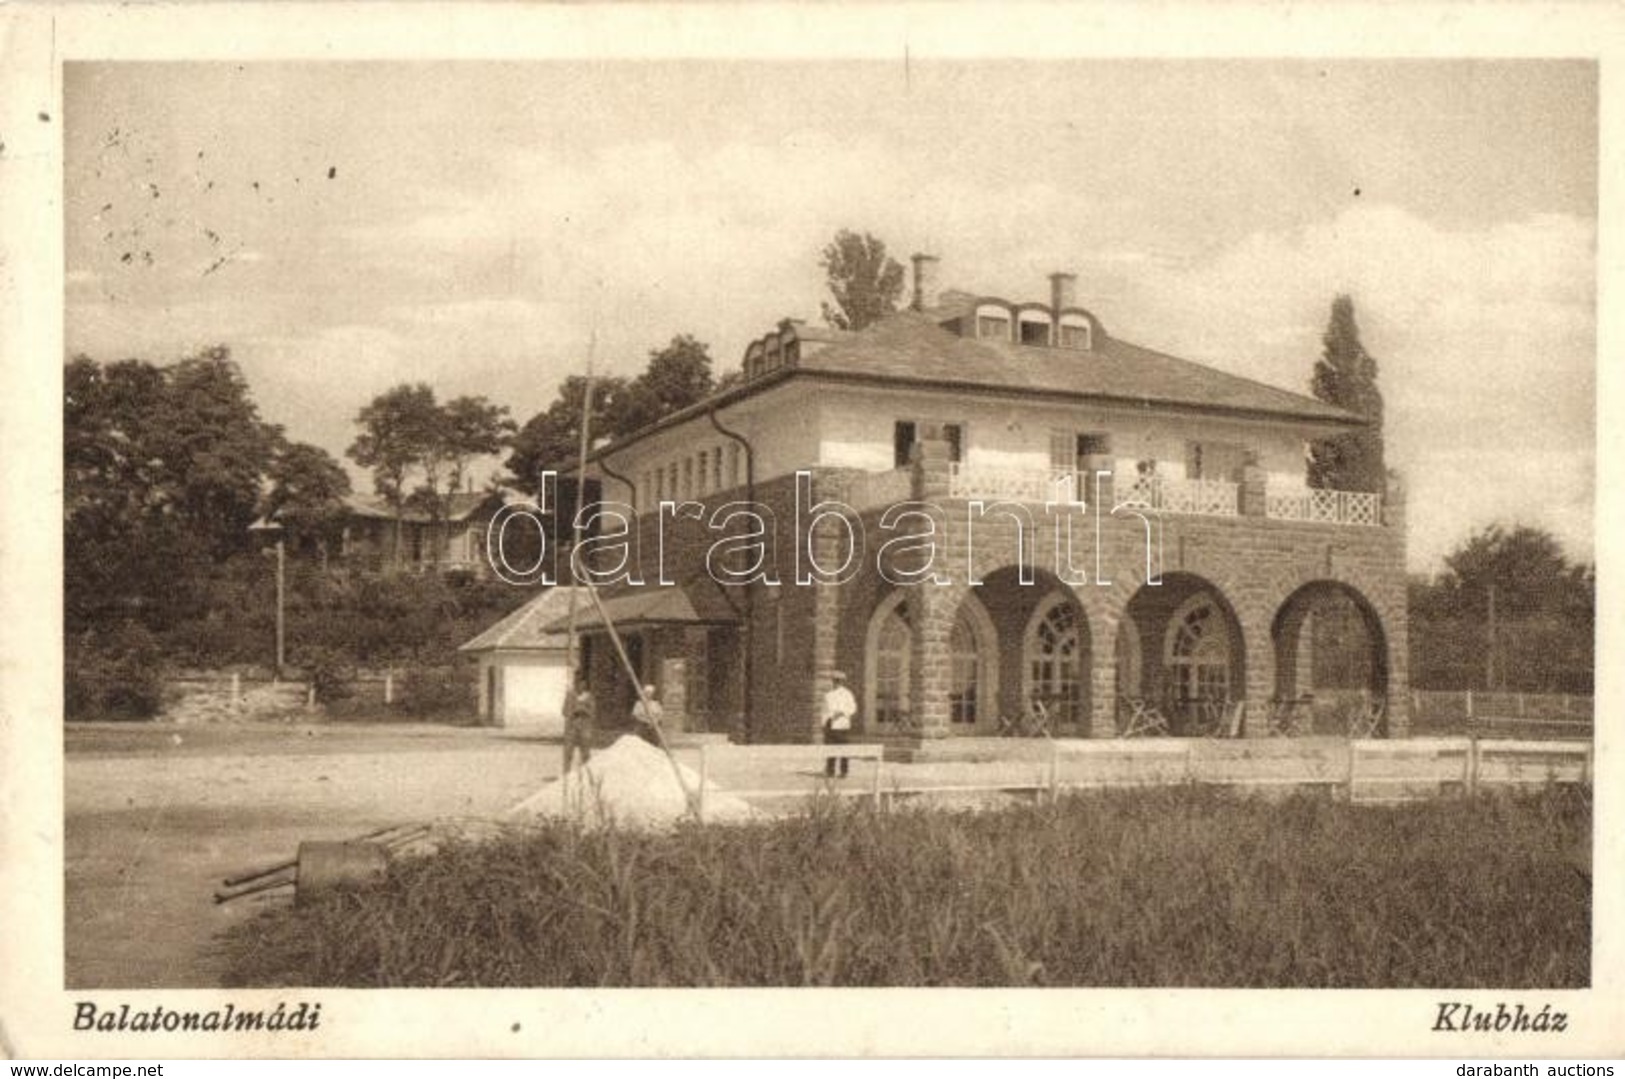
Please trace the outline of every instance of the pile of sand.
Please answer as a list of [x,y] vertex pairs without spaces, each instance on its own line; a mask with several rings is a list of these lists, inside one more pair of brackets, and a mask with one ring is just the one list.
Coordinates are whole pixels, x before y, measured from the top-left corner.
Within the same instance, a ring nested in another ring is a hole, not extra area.
[[[670,826],[685,818],[692,819],[685,790],[691,795],[699,791],[699,775],[679,762],[676,768],[662,751],[640,738],[628,734],[605,750],[594,753],[589,764],[578,768],[507,810],[503,818],[512,821],[565,818],[593,825],[611,824],[624,827],[653,828]],[[703,806],[705,822],[732,822],[756,819],[760,814],[746,802],[723,791],[714,783],[706,782]],[[674,772],[681,772],[681,784]]]

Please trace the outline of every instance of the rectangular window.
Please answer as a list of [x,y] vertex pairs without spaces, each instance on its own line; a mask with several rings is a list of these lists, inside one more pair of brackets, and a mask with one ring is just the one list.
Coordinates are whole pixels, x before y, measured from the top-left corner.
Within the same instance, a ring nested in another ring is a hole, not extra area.
[[963,461],[963,426],[958,423],[943,424],[942,431],[943,440],[948,444],[950,461],[957,463]]
[[1070,349],[1085,350],[1090,349],[1090,330],[1088,326],[1063,324],[1060,328],[1060,335],[1059,342],[1061,347]]
[[720,491],[724,488],[723,469],[723,447],[718,445],[712,453],[713,471],[713,490]]
[[1080,460],[1088,457],[1099,456],[1105,456],[1110,454],[1110,436],[1102,433],[1080,433],[1077,437],[1077,455]]
[[977,337],[984,339],[991,339],[1008,341],[1010,337],[1010,324],[1008,318],[982,315],[977,317]]
[[1187,479],[1203,479],[1203,447],[1201,443],[1192,441],[1186,443],[1185,466]]
[[730,447],[732,481],[736,487],[745,482],[742,470],[742,461],[743,455],[740,446],[735,444]]
[[1046,346],[1050,343],[1049,324],[1033,320],[1024,320],[1019,323],[1020,340],[1023,345]]
[[701,450],[698,454],[698,459],[696,481],[696,495],[702,495],[706,493],[709,476],[709,450]]
[[682,483],[681,488],[682,496],[685,500],[693,497],[694,461],[692,457],[685,457],[682,462]]
[[901,468],[911,463],[914,446],[917,440],[917,426],[913,421],[899,420],[894,423],[894,468]]

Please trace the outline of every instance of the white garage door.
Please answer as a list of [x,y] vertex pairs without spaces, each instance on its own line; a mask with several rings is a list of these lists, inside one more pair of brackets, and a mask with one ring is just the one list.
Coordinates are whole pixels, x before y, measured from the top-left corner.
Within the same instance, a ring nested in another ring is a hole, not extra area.
[[560,710],[566,686],[566,672],[562,664],[537,666],[506,665],[502,672],[505,706],[504,727],[520,727],[545,733],[562,734],[563,724]]

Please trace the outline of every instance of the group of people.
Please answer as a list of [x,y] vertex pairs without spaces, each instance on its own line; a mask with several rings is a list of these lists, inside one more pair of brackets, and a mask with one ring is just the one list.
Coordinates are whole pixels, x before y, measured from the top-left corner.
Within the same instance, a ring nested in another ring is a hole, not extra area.
[[[569,773],[578,753],[583,767],[588,763],[597,733],[597,711],[596,702],[589,688],[572,683],[564,698],[563,709],[565,724],[564,750],[564,772]],[[838,746],[848,743],[858,711],[855,697],[848,687],[845,671],[835,670],[831,676],[833,684],[823,698],[822,728],[826,744]],[[646,684],[630,712],[635,731],[653,745],[662,746],[663,708],[656,696],[656,686]],[[830,756],[825,763],[825,775],[829,778],[845,778],[849,772],[849,758],[842,756]]]
[[[562,709],[564,720],[564,751],[563,772],[569,773],[578,754],[583,767],[589,762],[593,745],[597,737],[597,703],[590,689],[572,682],[565,695]],[[654,685],[645,685],[631,712],[634,729],[638,735],[657,747],[662,745],[661,726],[664,714]]]

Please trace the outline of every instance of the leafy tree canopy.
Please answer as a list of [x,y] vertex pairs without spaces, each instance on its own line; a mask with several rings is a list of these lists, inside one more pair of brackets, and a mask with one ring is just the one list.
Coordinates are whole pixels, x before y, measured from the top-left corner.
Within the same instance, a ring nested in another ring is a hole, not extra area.
[[888,256],[885,243],[867,232],[862,235],[843,228],[823,250],[820,265],[826,273],[826,282],[835,303],[822,303],[822,314],[827,324],[841,330],[862,330],[882,317],[895,311],[903,289],[903,266]]

